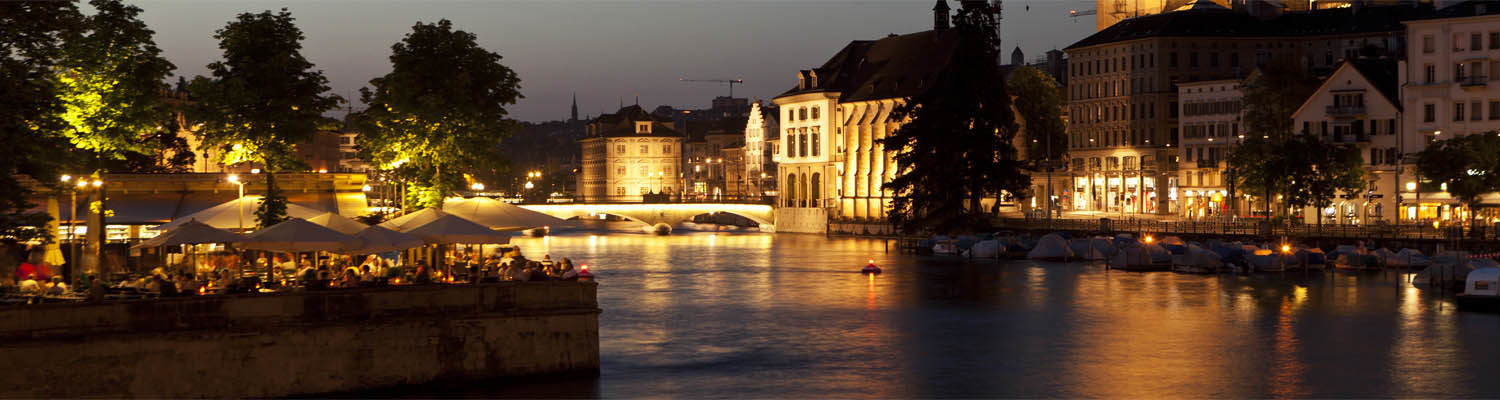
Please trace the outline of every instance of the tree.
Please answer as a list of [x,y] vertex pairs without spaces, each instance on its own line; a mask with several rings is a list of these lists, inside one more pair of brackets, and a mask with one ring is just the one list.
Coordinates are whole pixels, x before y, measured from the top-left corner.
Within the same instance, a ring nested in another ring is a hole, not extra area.
[[518,127],[505,108],[521,98],[519,79],[513,70],[500,63],[502,56],[478,46],[475,34],[453,29],[452,22],[445,19],[433,24],[417,23],[402,41],[392,45],[391,73],[370,81],[372,88],[361,89],[361,98],[368,106],[360,118],[360,152],[382,168],[395,168],[398,174],[409,180],[408,204],[419,207],[440,206],[443,198],[463,188],[462,174],[466,168],[480,169],[499,165],[500,158],[494,146]]
[[1500,133],[1490,132],[1489,133],[1465,135],[1432,143],[1417,156],[1417,169],[1422,176],[1437,184],[1471,210],[1471,218],[1475,217],[1479,199],[1484,194],[1500,191]]
[[1026,158],[1034,160],[1053,160],[1065,158],[1068,142],[1061,114],[1063,103],[1060,89],[1056,80],[1040,70],[1029,66],[1024,66],[1015,70],[1008,82],[1008,89],[1014,99],[1014,107],[1024,123],[1025,140],[1027,144]]
[[[1244,106],[1243,113],[1248,139],[1234,150],[1239,156],[1231,155],[1229,159],[1229,172],[1232,182],[1249,192],[1265,194],[1265,205],[1268,215],[1272,209],[1272,192],[1290,182],[1283,170],[1292,166],[1283,159],[1273,160],[1261,158],[1275,153],[1256,153],[1256,151],[1273,150],[1292,137],[1295,132],[1292,115],[1317,88],[1320,82],[1297,60],[1291,57],[1275,57],[1247,80],[1242,101]],[[1241,174],[1264,175],[1247,177]],[[1260,139],[1265,143],[1254,143]],[[1232,189],[1230,196],[1236,195]]]
[[33,185],[22,182],[27,178],[48,186],[57,182],[62,160],[55,154],[68,147],[66,139],[56,133],[65,129],[66,124],[60,117],[63,105],[59,98],[54,71],[62,55],[63,41],[76,33],[81,23],[81,17],[74,3],[58,1],[0,1],[0,140],[4,141],[9,155],[0,158],[0,237],[22,240],[51,240],[52,233],[38,228],[51,220],[47,213],[27,212],[32,206]]
[[1244,123],[1248,132],[1254,136],[1261,136],[1279,141],[1289,139],[1295,132],[1292,115],[1319,86],[1320,81],[1293,57],[1277,57],[1262,68],[1246,85],[1242,101],[1244,105]]
[[256,212],[263,228],[284,219],[285,199],[275,187],[275,172],[304,167],[294,153],[296,144],[310,141],[321,125],[330,121],[323,114],[338,107],[343,100],[337,96],[326,94],[329,90],[327,78],[300,54],[303,35],[289,12],[283,9],[279,12],[242,13],[215,34],[223,51],[223,59],[207,65],[212,77],[197,77],[188,86],[194,100],[193,119],[202,123],[199,133],[203,147],[222,150],[224,164],[259,163],[266,172],[267,193]]
[[163,57],[152,39],[153,32],[138,17],[142,9],[125,5],[118,0],[91,0],[91,4],[98,12],[84,19],[87,30],[65,42],[61,67],[57,71],[60,93],[64,106],[61,118],[68,123],[64,134],[76,148],[85,152],[88,158],[116,161],[157,154],[164,150],[161,146],[174,144],[165,135],[176,136],[176,132],[167,130],[167,124],[172,118],[172,111],[163,94],[170,87],[165,81],[176,67]]
[[1013,143],[1016,129],[1009,96],[999,74],[998,10],[986,2],[966,2],[954,20],[954,33],[937,32],[957,35],[957,43],[949,67],[937,77],[927,91],[911,97],[892,111],[891,119],[908,121],[880,142],[888,149],[896,149],[897,176],[882,187],[895,193],[892,209],[888,213],[889,220],[902,231],[938,230],[951,231],[975,229],[986,225],[987,218],[980,209],[981,199],[1002,193],[1022,194],[1029,184]]
[[1280,151],[1269,157],[1282,159],[1282,163],[1286,164],[1291,185],[1287,188],[1287,204],[1293,207],[1315,207],[1318,217],[1318,225],[1322,223],[1322,211],[1331,205],[1338,192],[1359,195],[1367,186],[1366,173],[1363,167],[1364,161],[1357,148],[1347,145],[1337,145],[1324,142],[1314,135],[1304,133],[1284,142]]

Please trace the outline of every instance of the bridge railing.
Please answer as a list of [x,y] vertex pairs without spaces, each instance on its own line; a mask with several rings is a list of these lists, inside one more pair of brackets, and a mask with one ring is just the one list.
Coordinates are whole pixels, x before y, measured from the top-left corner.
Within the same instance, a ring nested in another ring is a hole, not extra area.
[[739,204],[774,205],[776,198],[772,196],[739,196],[735,195],[707,196],[683,196],[667,194],[647,195],[608,196],[600,197],[581,196],[568,198],[551,198],[544,201],[524,201],[517,203],[521,205],[564,204]]

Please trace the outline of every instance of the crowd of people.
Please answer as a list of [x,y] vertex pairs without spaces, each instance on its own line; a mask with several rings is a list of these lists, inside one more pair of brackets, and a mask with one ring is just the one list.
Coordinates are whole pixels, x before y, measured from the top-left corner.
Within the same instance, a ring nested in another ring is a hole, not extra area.
[[255,256],[248,254],[207,258],[207,263],[194,268],[183,265],[155,268],[146,273],[127,274],[125,279],[103,283],[86,276],[82,281],[84,290],[77,292],[45,261],[41,249],[24,252],[26,260],[15,264],[14,273],[0,278],[0,293],[30,297],[53,297],[95,300],[104,298],[105,293],[164,297],[207,294],[370,287],[407,284],[446,283],[483,283],[507,281],[574,281],[580,279],[580,271],[569,258],[554,261],[550,254],[539,260],[528,259],[515,247],[505,247],[495,253],[483,256],[460,251],[450,255],[440,267],[434,267],[425,262],[411,260],[403,265],[394,260],[375,255],[356,257],[349,256],[311,257],[305,254],[295,258],[285,254],[262,254],[252,262],[240,262]]

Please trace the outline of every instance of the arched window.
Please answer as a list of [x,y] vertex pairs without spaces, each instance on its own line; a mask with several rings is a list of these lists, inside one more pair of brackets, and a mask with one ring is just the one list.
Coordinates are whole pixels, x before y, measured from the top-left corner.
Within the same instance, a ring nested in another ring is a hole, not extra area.
[[810,207],[818,207],[819,200],[821,199],[821,195],[820,174],[815,172],[811,176],[809,187]]
[[796,184],[797,186],[796,173],[788,174],[785,184],[786,186],[784,197],[786,199],[785,203],[787,207],[794,207],[796,202]]
[[798,202],[799,207],[807,207],[809,202],[808,201],[808,183],[805,179],[807,178],[804,174],[804,179],[798,183],[800,187],[798,191],[801,195]]

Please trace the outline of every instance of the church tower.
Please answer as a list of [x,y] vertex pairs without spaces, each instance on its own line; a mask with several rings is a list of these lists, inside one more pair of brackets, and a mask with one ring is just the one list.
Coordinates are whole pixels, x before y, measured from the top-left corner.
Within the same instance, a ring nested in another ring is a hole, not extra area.
[[950,9],[946,1],[948,0],[937,0],[933,9],[934,17],[934,30],[942,31],[949,28],[950,24]]
[[578,107],[576,99],[576,92],[574,92],[572,96],[572,101],[570,118],[569,122],[578,122]]

